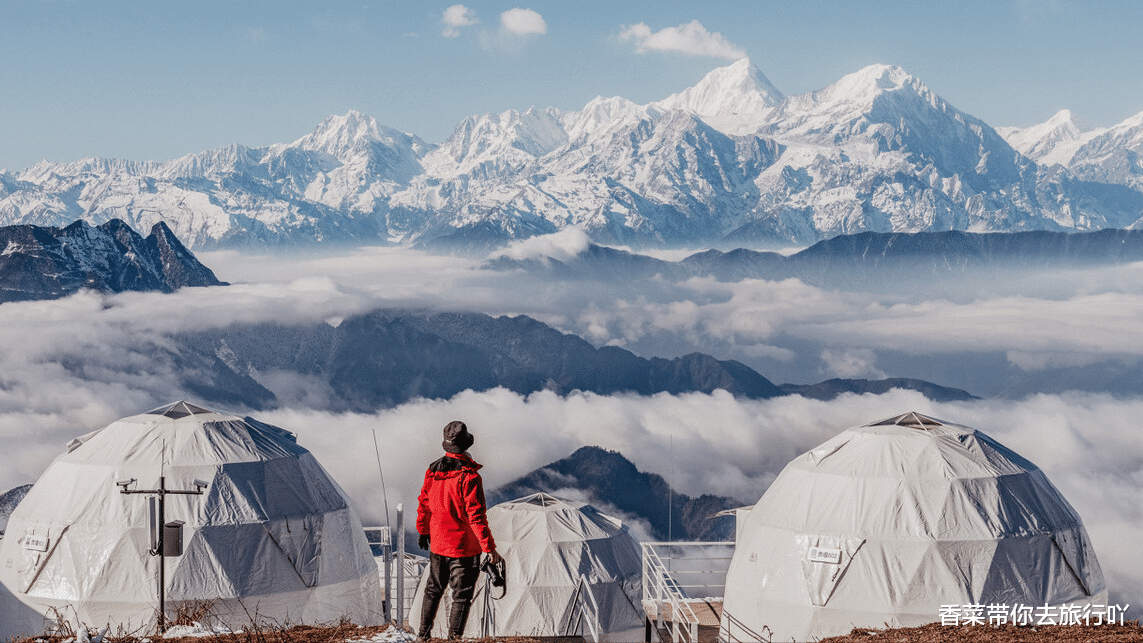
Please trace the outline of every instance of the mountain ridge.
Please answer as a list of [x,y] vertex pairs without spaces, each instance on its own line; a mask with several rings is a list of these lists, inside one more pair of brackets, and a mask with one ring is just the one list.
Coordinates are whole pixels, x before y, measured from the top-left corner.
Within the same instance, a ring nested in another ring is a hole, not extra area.
[[480,267],[490,270],[522,270],[567,279],[610,279],[621,273],[635,279],[658,277],[679,281],[698,276],[711,276],[723,281],[796,279],[820,287],[875,288],[882,283],[891,288],[901,288],[913,282],[931,289],[950,277],[1010,277],[1050,270],[1065,270],[1120,265],[1143,260],[1143,230],[1108,229],[1090,232],[1029,231],[1010,233],[979,233],[956,231],[908,233],[867,232],[835,236],[788,255],[775,252],[738,248],[727,251],[711,249],[693,253],[674,262],[626,250],[590,243],[574,254],[557,257],[542,255],[514,257],[502,252],[483,262]]
[[[269,323],[237,324],[222,328],[177,334],[154,346],[138,346],[136,350],[165,369],[180,374],[180,384],[191,396],[209,403],[260,410],[301,404],[332,411],[374,412],[419,398],[447,399],[466,390],[485,391],[500,387],[524,396],[545,390],[564,396],[577,392],[642,395],[726,392],[743,399],[767,399],[800,392],[776,385],[760,373],[739,362],[696,353],[670,358],[640,356],[612,345],[597,348],[576,335],[562,332],[525,315],[494,317],[480,313],[383,309],[348,317],[335,326],[326,323],[285,325]],[[907,388],[948,399],[968,399],[970,394],[918,380],[900,380],[888,388]],[[806,389],[822,400],[847,392],[864,393],[879,385],[866,382],[851,386],[834,384],[827,392],[808,384]]]
[[218,286],[224,284],[186,248],[163,222],[155,223],[146,239],[120,220],[114,219],[95,227],[79,220],[63,228],[26,225],[0,227],[0,302],[61,298],[85,288],[105,292],[144,291],[170,292],[187,286]]
[[662,540],[725,541],[734,538],[734,518],[729,516],[715,517],[718,512],[740,507],[743,503],[732,498],[710,494],[693,497],[671,490],[669,482],[659,474],[641,471],[622,454],[596,446],[583,446],[568,456],[544,466],[496,488],[488,490],[488,500],[491,505],[539,492],[555,495],[585,495],[588,502],[609,513],[618,511],[618,517],[625,520],[635,518],[646,522],[654,539]]
[[[747,58],[711,72],[694,86],[643,106],[618,97],[594,99],[577,112],[549,107],[465,117],[448,140],[437,146],[382,125],[358,111],[332,116],[292,143],[256,148],[229,146],[162,163],[91,159],[62,164],[41,163],[19,173],[0,173],[0,223],[59,223],[79,216],[94,224],[115,217],[144,230],[162,219],[191,247],[256,247],[310,243],[395,243],[458,251],[491,249],[512,240],[577,226],[599,243],[623,243],[636,247],[721,247],[808,244],[837,235],[861,232],[1087,230],[1136,227],[1143,216],[1143,171],[1137,161],[1143,130],[1130,119],[1080,146],[1069,165],[1036,165],[989,125],[956,108],[898,66],[873,64],[813,93],[784,96]],[[1021,148],[1037,155],[1037,143],[1024,141]]]

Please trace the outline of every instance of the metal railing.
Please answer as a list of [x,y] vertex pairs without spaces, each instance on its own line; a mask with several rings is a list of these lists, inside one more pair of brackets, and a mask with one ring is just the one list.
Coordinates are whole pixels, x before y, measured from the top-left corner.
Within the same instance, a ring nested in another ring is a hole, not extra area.
[[565,635],[574,636],[582,623],[586,623],[593,643],[599,643],[600,639],[599,624],[599,607],[598,602],[585,575],[581,574],[573,601],[577,608],[578,619]]
[[[366,539],[374,556],[382,558],[381,572],[384,597],[383,608],[384,619],[388,622],[404,621],[412,610],[416,589],[425,567],[429,563],[427,558],[413,554],[400,552],[404,547],[404,538],[397,538],[397,543],[393,543],[389,528],[384,526],[365,526]],[[403,516],[399,515],[399,522],[403,522]]]
[[726,574],[733,552],[734,542],[642,542],[643,598],[645,605],[653,606],[655,613],[655,626],[658,631],[664,630],[665,613],[669,610],[670,618],[667,628],[673,643],[682,641],[697,642],[699,619],[691,604],[694,598],[722,596],[725,585]]

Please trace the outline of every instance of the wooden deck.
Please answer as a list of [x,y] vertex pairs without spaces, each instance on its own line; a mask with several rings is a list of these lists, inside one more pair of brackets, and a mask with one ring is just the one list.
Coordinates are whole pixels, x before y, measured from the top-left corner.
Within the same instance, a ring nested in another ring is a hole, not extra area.
[[[723,607],[721,599],[690,599],[687,603],[698,620],[698,643],[712,643],[718,639],[719,624]],[[664,627],[658,630],[658,637],[651,636],[648,640],[667,642],[671,641],[671,630],[674,625],[671,604],[664,604],[662,618]],[[659,619],[658,605],[655,601],[644,600],[643,605],[648,621],[648,635],[653,634]],[[685,635],[689,641],[690,624],[688,621],[689,615],[680,610],[680,626],[686,633]]]

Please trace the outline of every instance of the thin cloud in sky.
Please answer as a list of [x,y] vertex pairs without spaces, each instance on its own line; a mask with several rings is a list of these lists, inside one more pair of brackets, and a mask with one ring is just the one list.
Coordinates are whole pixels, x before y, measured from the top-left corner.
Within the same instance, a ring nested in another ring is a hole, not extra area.
[[479,20],[476,16],[475,11],[461,4],[456,4],[449,7],[443,12],[442,19],[444,26],[442,33],[443,37],[454,38],[460,35],[460,29],[478,24]]
[[832,376],[847,378],[863,378],[884,379],[888,375],[876,367],[876,354],[871,350],[864,348],[848,348],[840,350],[824,349],[820,356],[824,366],[823,371]]
[[668,27],[655,32],[643,22],[624,28],[619,35],[622,40],[635,42],[637,53],[660,52],[669,52],[693,56],[712,57],[730,60],[736,60],[747,56],[744,50],[730,42],[719,33],[709,31],[696,19],[688,23],[673,27]]
[[502,30],[508,33],[516,35],[542,35],[547,33],[547,24],[539,13],[527,8],[513,8],[501,14],[500,21]]

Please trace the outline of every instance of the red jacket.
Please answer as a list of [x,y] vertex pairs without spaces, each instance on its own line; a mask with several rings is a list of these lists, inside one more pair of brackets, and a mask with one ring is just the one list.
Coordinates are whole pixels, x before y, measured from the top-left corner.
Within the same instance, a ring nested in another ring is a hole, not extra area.
[[433,553],[451,557],[466,557],[494,551],[496,547],[486,516],[486,502],[479,470],[481,466],[467,455],[446,453],[444,457],[432,463],[427,470],[419,497],[416,527],[419,534],[430,536],[430,548]]

